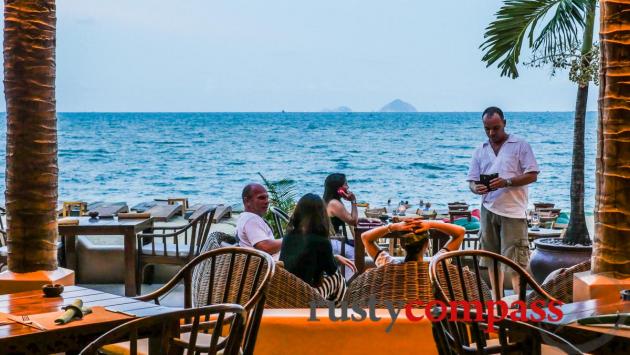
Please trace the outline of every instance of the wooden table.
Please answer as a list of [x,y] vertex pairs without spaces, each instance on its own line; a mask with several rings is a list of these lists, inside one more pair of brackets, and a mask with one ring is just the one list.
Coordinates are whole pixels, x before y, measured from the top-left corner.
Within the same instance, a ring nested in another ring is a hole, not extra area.
[[593,326],[579,325],[576,320],[582,318],[596,315],[622,313],[630,313],[630,301],[622,301],[615,303],[607,303],[601,300],[590,300],[588,301],[565,304],[559,307],[563,312],[563,316],[561,320],[557,322],[542,321],[542,326],[553,331],[573,344],[584,352],[608,354],[613,353],[626,354],[630,353],[630,329],[626,328],[622,328],[616,329],[611,326]]
[[557,229],[541,228],[537,229],[539,230],[533,230],[532,228],[528,228],[528,236],[530,240],[532,240],[542,238],[551,238],[560,237],[562,233],[562,230]]
[[96,219],[92,219],[88,217],[71,217],[79,220],[79,225],[59,225],[59,234],[65,237],[65,254],[67,267],[76,271],[78,270],[76,250],[76,235],[124,235],[125,268],[127,271],[125,275],[125,296],[136,296],[137,238],[137,234],[153,226],[153,219],[126,219],[120,220],[116,218],[106,219],[102,218]]
[[[17,316],[28,315],[30,319],[39,323],[45,327],[45,331],[17,323],[12,323],[0,325],[0,354],[46,354],[64,352],[72,353],[77,352],[89,343],[107,331],[134,318],[128,315],[108,311],[104,308],[133,313],[137,318],[164,313],[174,309],[107,293],[77,286],[67,286],[60,297],[45,298],[40,290],[4,295],[0,295],[0,312]],[[65,325],[53,325],[52,320],[62,313],[62,306],[72,303],[76,299],[83,300],[85,306],[92,307],[94,313],[86,315],[82,320],[73,321]]]

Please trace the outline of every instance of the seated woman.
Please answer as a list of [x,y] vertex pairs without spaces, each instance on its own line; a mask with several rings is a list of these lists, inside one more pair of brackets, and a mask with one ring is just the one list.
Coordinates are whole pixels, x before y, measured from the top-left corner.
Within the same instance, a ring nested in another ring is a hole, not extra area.
[[[323,198],[326,203],[326,210],[332,224],[332,231],[331,235],[344,234],[346,224],[353,227],[357,225],[359,220],[355,194],[349,190],[345,174],[337,173],[332,173],[325,180],[325,186]],[[347,246],[345,248],[345,256],[354,259],[354,249]],[[341,200],[342,198],[351,202],[351,210],[349,213]],[[341,250],[340,242],[335,240],[332,246],[338,254]],[[353,240],[347,242],[352,246],[354,245]]]
[[366,251],[374,261],[377,267],[383,266],[391,263],[395,263],[396,259],[390,255],[387,251],[380,249],[376,243],[377,240],[384,237],[393,232],[407,232],[401,240],[401,244],[405,250],[405,257],[404,262],[417,261],[423,261],[423,257],[427,250],[429,238],[428,230],[432,228],[439,230],[451,236],[445,246],[438,251],[438,254],[444,252],[459,250],[464,238],[465,230],[463,227],[457,225],[435,221],[429,221],[417,219],[413,219],[403,222],[395,223],[385,226],[375,228],[363,233],[361,237]]
[[341,263],[356,271],[354,264],[350,260],[338,255],[334,255],[331,243],[329,239],[330,231],[330,223],[323,200],[316,194],[306,194],[299,200],[293,213],[288,223],[286,235],[283,239],[280,255],[280,259],[284,264],[285,269],[292,273],[316,289],[325,299],[337,302],[342,300],[346,291],[346,285],[344,277],[338,271],[337,262]]

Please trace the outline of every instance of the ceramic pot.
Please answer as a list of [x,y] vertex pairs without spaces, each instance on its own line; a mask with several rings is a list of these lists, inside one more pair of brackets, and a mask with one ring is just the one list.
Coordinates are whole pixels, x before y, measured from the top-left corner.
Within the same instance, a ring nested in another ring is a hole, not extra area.
[[550,273],[560,268],[565,268],[573,266],[590,259],[592,254],[592,246],[577,246],[562,244],[557,244],[557,238],[542,238],[534,241],[535,249],[532,254],[530,260],[530,268],[534,278],[540,285]]

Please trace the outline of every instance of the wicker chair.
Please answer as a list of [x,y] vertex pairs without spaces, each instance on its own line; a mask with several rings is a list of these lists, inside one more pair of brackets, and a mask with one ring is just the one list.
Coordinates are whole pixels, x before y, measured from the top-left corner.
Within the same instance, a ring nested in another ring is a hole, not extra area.
[[180,282],[184,280],[184,304],[185,308],[198,307],[220,303],[234,303],[243,305],[247,313],[246,329],[243,347],[243,354],[248,355],[253,353],[257,334],[260,323],[265,302],[265,293],[274,271],[274,265],[273,260],[269,254],[253,249],[237,247],[227,247],[212,250],[201,254],[185,266],[168,282],[161,288],[149,294],[135,298],[144,301],[153,301],[159,304],[160,298],[168,293]]
[[318,302],[322,305],[325,300],[316,290],[307,283],[302,280],[282,267],[280,263],[276,263],[276,269],[267,290],[265,308],[309,308],[311,302]]
[[[201,248],[205,243],[210,230],[215,209],[214,207],[207,205],[197,210],[194,218],[188,225],[173,232],[167,233],[157,233],[158,228],[154,229],[153,233],[143,233],[138,235],[138,263],[136,281],[137,294],[140,294],[144,273],[145,266],[156,264],[185,265],[201,253]],[[184,244],[180,245],[182,236]],[[160,229],[164,232],[164,228]]]
[[[436,291],[437,298],[447,303],[454,301],[480,301],[479,317],[483,320],[487,319],[488,310],[486,301],[492,301],[480,273],[479,260],[482,256],[491,259],[495,277],[498,278],[499,265],[506,266],[519,275],[520,291],[516,299],[510,301],[520,301],[525,303],[528,286],[544,300],[549,301],[558,301],[539,286],[525,270],[511,260],[500,255],[482,250],[466,250],[444,253],[434,258],[430,265],[430,276]],[[504,353],[511,349],[518,354],[540,353],[540,344],[535,342],[541,338],[531,334],[539,328],[531,329],[511,321],[497,322],[493,328],[499,332],[499,339],[489,339],[487,331],[489,325],[483,321],[466,322],[462,317],[458,317],[456,321],[446,321],[433,324],[436,342],[443,353],[455,353],[459,354],[474,353]],[[464,262],[472,259],[474,273],[465,273]],[[452,279],[467,280],[463,283],[458,283],[464,288],[459,288],[452,283]],[[569,349],[564,346],[563,339],[553,339],[562,349]],[[495,300],[501,299],[498,289],[493,290]],[[500,306],[498,312],[499,318],[506,315]],[[522,336],[527,336],[530,340],[522,341]],[[546,331],[540,330],[539,336]],[[514,341],[514,337],[521,340]]]
[[376,301],[376,306],[381,308],[386,307],[385,301],[401,301],[405,302],[415,300],[428,300],[432,299],[432,292],[428,272],[428,263],[424,262],[408,262],[404,263],[396,263],[370,269],[364,272],[351,282],[345,298],[351,305],[358,305],[362,307],[367,307],[370,297],[374,297]]
[[[565,303],[569,303],[573,302],[573,274],[587,271],[591,269],[591,260],[586,261],[565,269],[560,269],[555,271],[547,277],[547,279],[542,283],[541,288],[557,299]],[[536,293],[530,293],[527,298],[527,303],[529,304],[535,302],[535,301],[545,299]]]
[[[116,353],[135,355],[139,353],[148,354],[150,350],[148,337],[156,339],[155,347],[159,347],[163,354],[197,354],[201,352],[209,354],[239,354],[244,328],[243,324],[246,313],[242,306],[234,304],[219,304],[211,306],[175,311],[138,319],[125,323],[109,331],[91,343],[81,351],[80,355],[88,355],[105,353],[109,354]],[[215,326],[220,323],[224,326]]]
[[[548,301],[557,301],[557,299],[550,295],[521,267],[511,260],[501,255],[483,250],[465,250],[443,253],[433,258],[430,265],[430,276],[438,298],[446,302],[464,300],[468,301],[475,300],[480,300],[483,306],[484,313],[486,310],[485,301],[490,300],[484,286],[485,285],[480,272],[479,259],[483,257],[491,259],[494,277],[498,279],[499,271],[499,265],[503,265],[519,275],[519,289],[518,300],[525,302],[527,287],[531,287],[534,293],[538,293],[542,298]],[[475,278],[464,284],[465,288],[458,291],[451,280],[462,280],[471,275]],[[467,272],[464,265],[468,260],[472,260],[473,273]],[[502,299],[498,289],[494,289],[494,300]]]
[[[450,315],[440,321],[432,323],[434,337],[439,353],[443,355],[450,354],[517,354],[530,355],[559,353],[576,354],[583,354],[580,350],[566,340],[551,332],[527,323],[506,319],[493,321],[490,326],[486,313],[480,315],[474,310],[465,311],[461,308],[453,309],[449,308],[440,309]],[[498,338],[489,339],[486,332],[480,331],[491,329],[498,333]],[[448,320],[455,315],[458,321]]]

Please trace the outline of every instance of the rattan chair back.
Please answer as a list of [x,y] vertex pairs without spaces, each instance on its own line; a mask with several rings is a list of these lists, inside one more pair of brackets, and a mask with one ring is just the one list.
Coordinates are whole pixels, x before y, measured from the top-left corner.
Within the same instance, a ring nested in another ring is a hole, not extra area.
[[275,271],[267,290],[265,308],[309,308],[311,303],[314,302],[321,304],[326,300],[311,286],[298,277],[276,264]]
[[377,307],[382,308],[386,307],[385,302],[405,302],[417,300],[423,301],[428,301],[432,299],[432,292],[428,272],[429,263],[425,262],[407,262],[405,263],[394,263],[370,269],[364,272],[351,282],[346,295],[345,299],[349,304],[367,307],[370,298],[374,298]]

